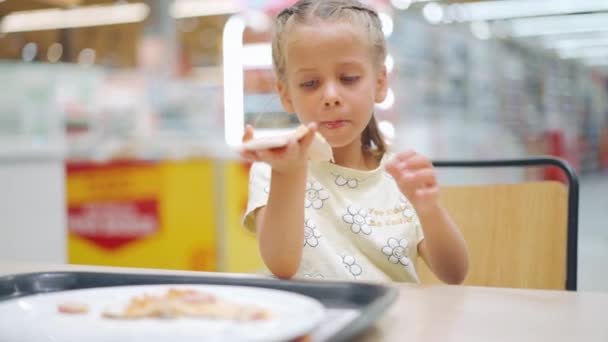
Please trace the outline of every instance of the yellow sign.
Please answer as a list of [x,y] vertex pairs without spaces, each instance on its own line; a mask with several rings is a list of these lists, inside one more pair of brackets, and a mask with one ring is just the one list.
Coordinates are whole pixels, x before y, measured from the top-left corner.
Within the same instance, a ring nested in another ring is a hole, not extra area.
[[68,163],[67,170],[68,242],[69,263],[133,267],[215,271],[217,267],[216,236],[216,216],[213,165],[212,160],[202,160],[147,162]]
[[241,219],[247,204],[248,193],[249,165],[239,162],[230,162],[225,165],[224,172],[225,177],[226,211],[226,235],[225,252],[226,258],[225,262],[226,270],[230,272],[244,272],[251,273],[258,272],[263,269],[263,263],[258,251],[258,246],[255,234],[248,231],[241,225]]

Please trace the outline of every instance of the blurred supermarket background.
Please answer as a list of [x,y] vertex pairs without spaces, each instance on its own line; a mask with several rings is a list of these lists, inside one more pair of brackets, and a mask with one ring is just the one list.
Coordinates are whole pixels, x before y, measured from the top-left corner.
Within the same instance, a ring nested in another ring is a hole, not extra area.
[[[216,271],[255,272],[260,266],[254,238],[240,227],[240,215],[246,203],[248,166],[240,162],[231,146],[238,143],[244,123],[252,123],[264,134],[294,126],[298,120],[283,112],[274,91],[269,42],[273,14],[294,0],[0,0],[0,259]],[[579,262],[580,289],[608,290],[608,263],[608,225],[606,221],[608,179],[608,0],[490,0],[486,1],[368,0],[380,13],[390,52],[386,62],[390,75],[390,94],[376,109],[384,134],[392,139],[394,148],[414,148],[436,159],[482,159],[547,154],[567,159],[582,178]],[[441,172],[444,183],[562,178],[550,168],[531,171]]]

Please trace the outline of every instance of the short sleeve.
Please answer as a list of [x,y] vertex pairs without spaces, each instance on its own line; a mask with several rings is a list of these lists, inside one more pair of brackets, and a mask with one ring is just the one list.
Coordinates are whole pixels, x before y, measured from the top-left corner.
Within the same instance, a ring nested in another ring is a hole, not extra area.
[[420,222],[418,215],[416,214],[414,223],[415,225],[416,234],[417,244],[420,244],[424,239],[424,235],[421,223]]
[[256,231],[255,211],[259,208],[266,206],[267,204],[270,185],[271,167],[265,163],[254,163],[250,169],[249,180],[248,198],[246,210],[243,217],[243,226],[248,230],[252,232]]

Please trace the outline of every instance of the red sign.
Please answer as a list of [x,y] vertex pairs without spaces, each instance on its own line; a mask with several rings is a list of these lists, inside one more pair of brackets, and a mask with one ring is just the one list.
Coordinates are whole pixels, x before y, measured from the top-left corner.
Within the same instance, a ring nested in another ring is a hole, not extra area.
[[144,238],[159,232],[159,224],[158,203],[156,199],[148,200],[135,200],[115,202],[88,203],[80,205],[73,205],[68,208],[68,226],[70,232],[92,242],[102,248],[111,250],[116,249],[134,240]]

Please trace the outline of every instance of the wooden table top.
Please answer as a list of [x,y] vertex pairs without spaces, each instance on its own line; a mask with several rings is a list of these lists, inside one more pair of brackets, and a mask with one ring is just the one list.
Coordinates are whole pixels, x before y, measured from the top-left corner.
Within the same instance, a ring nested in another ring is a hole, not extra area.
[[[608,308],[608,293],[596,292],[574,292],[455,286],[423,286],[394,283],[400,292],[399,298],[383,317],[357,340],[360,341],[465,341],[469,342],[476,341],[549,341],[553,342],[570,341],[608,341],[608,317],[604,315]],[[44,271],[89,271],[175,274],[179,275],[196,274],[200,276],[200,272],[105,267],[71,265],[53,265],[0,261],[0,275]],[[244,275],[234,274],[236,277]]]

